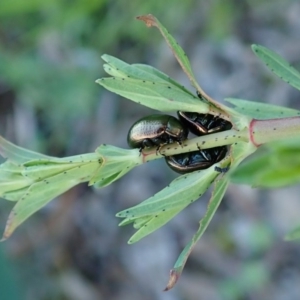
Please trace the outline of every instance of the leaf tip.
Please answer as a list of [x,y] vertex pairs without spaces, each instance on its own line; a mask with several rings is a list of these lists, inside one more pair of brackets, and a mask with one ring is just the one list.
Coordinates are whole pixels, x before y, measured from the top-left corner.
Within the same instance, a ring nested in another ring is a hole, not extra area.
[[155,17],[151,14],[149,14],[147,15],[137,16],[136,19],[139,20],[143,21],[146,25],[148,27],[157,26],[157,22]]
[[94,180],[90,180],[88,183],[88,185],[89,187],[95,185],[96,183],[96,181]]
[[15,230],[19,224],[18,225],[15,219],[16,215],[15,209],[13,209],[10,214],[6,223],[5,229],[2,237],[0,241],[4,241],[10,237]]
[[14,231],[9,230],[8,226],[6,226],[5,230],[1,239],[0,238],[0,242],[4,242],[5,241],[10,237],[13,232]]
[[174,287],[178,280],[181,274],[181,272],[177,272],[179,271],[175,269],[171,269],[168,283],[166,287],[163,291],[168,291]]
[[105,54],[104,53],[101,57],[103,61],[104,60],[106,62],[108,62],[108,59],[109,55]]

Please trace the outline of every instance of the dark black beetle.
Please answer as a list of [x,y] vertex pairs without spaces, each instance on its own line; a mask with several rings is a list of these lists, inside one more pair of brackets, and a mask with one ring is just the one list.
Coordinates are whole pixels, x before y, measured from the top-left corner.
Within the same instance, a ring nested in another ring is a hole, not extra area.
[[[185,153],[172,156],[166,157],[166,162],[171,169],[179,173],[186,173],[204,169],[208,168],[221,160],[226,156],[227,150],[227,146],[222,146],[213,148]],[[206,135],[231,129],[232,125],[230,122],[223,119],[210,114],[201,114],[194,112],[186,112],[178,111],[178,116],[181,122],[187,126],[191,132],[198,136]]]
[[186,112],[178,111],[178,116],[181,122],[187,126],[192,133],[198,136],[214,133],[223,131],[228,130],[232,128],[232,124],[228,121],[213,115],[209,114],[203,114],[192,112]]
[[150,115],[139,120],[135,122],[129,130],[127,138],[128,145],[132,148],[140,148],[140,152],[144,148],[158,146],[157,151],[162,146],[166,144],[177,142],[181,144],[182,141],[186,140],[188,133],[187,127],[174,117],[167,115]]
[[198,170],[202,170],[208,168],[225,157],[227,152],[227,148],[222,146],[223,147],[217,147],[209,149],[190,152],[167,157],[165,158],[168,166],[174,171],[182,174],[192,172]]

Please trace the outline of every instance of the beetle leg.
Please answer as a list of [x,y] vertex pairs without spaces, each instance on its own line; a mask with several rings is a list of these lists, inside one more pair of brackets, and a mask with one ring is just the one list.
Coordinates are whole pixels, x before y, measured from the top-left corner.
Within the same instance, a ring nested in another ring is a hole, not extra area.
[[154,146],[155,143],[149,139],[144,139],[141,144],[142,144],[142,148],[149,148],[153,146]]
[[156,152],[156,156],[158,153],[161,154],[162,156],[166,156],[160,152],[161,147],[165,145],[166,143],[167,145],[167,142],[164,137],[165,136],[162,136],[158,138],[153,138],[152,141],[153,145],[156,145],[157,147]]
[[166,138],[160,137],[158,138],[154,138],[150,141],[152,141],[152,146],[157,145],[157,146],[161,146],[167,144],[167,140],[164,139]]
[[167,144],[177,143],[177,145],[178,143],[181,147],[182,145],[183,140],[175,138],[170,137],[167,142]]
[[144,148],[142,147],[140,147],[139,151],[139,155],[140,157]]

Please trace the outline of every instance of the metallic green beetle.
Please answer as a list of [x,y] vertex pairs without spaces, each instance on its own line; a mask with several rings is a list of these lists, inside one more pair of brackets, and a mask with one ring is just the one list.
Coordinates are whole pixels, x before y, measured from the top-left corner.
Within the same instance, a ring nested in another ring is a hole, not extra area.
[[164,145],[176,142],[180,144],[183,141],[187,139],[188,131],[187,127],[174,117],[167,115],[150,115],[139,120],[135,122],[129,130],[127,138],[128,145],[132,148],[140,148],[140,152],[145,148],[149,148],[157,145],[157,149],[159,152],[160,147]]

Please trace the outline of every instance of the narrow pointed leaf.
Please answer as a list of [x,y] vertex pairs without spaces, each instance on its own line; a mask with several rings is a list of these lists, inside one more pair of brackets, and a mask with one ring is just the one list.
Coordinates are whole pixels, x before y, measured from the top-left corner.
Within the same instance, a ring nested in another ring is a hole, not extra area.
[[89,154],[81,155],[63,158],[59,158],[48,160],[46,159],[32,160],[23,164],[24,168],[22,172],[22,176],[35,180],[41,180],[60,173],[68,174],[69,170],[79,167],[79,168],[83,165],[87,163],[93,163],[98,166],[101,165],[101,160],[99,155],[95,153],[91,153]]
[[30,185],[26,185],[25,187],[17,189],[11,188],[11,190],[7,191],[0,196],[6,200],[11,201],[15,201],[13,202],[19,201],[26,192],[30,186],[31,184]]
[[138,20],[142,20],[149,27],[153,26],[157,27],[173,53],[179,64],[188,77],[191,83],[202,97],[205,101],[209,101],[216,108],[218,108],[220,114],[226,118],[229,115],[225,114],[223,115],[224,112],[230,112],[231,110],[213,99],[203,91],[203,89],[199,86],[195,77],[193,73],[191,65],[189,60],[186,54],[182,48],[178,43],[162,24],[159,21],[155,16],[150,14],[137,17]]
[[19,191],[29,187],[33,182],[31,181],[29,181],[25,178],[23,178],[19,180],[9,181],[3,181],[5,182],[0,181],[0,197],[11,201],[17,201],[18,199],[15,194],[14,195],[11,193],[14,193],[17,191],[19,194]]
[[19,179],[20,175],[21,177],[21,171],[24,169],[22,165],[20,164],[13,163],[11,160],[6,160],[5,162],[0,165],[0,180],[8,178],[9,179]]
[[292,86],[300,90],[300,73],[294,68],[286,61],[280,56],[276,53],[260,45],[252,45],[252,49],[257,56],[263,61],[270,70],[283,80]]
[[239,184],[247,184],[254,187],[277,188],[294,184],[300,182],[300,168],[299,149],[295,149],[294,151],[277,151],[277,149],[272,149],[272,151],[266,151],[255,156],[245,162],[234,171],[231,175],[232,182]]
[[105,72],[112,76],[119,77],[125,77],[129,76],[129,78],[132,74],[132,70],[130,70],[130,64],[127,63],[113,56],[112,56],[105,54],[100,57],[107,63],[103,65]]
[[227,98],[224,100],[236,106],[233,108],[238,112],[256,119],[265,119],[280,118],[298,116],[300,115],[300,111],[293,109],[270,104],[253,101],[251,101],[240,99],[231,98]]
[[89,185],[94,185],[97,189],[108,185],[123,176],[133,168],[138,165],[143,163],[142,157],[139,153],[138,149],[132,149],[128,150],[108,145],[102,145],[96,149],[96,153],[101,157],[102,162],[101,166],[93,175],[89,182]]
[[106,54],[101,57],[108,63],[104,65],[104,70],[110,75],[114,77],[138,79],[141,80],[155,82],[159,82],[177,86],[178,88],[183,89],[188,93],[194,97],[195,95],[190,92],[177,82],[162,72],[150,66],[142,64],[129,64],[124,62],[119,59]]
[[158,213],[184,206],[189,204],[201,197],[219,173],[214,170],[214,166],[205,170],[197,171],[183,175],[171,182],[171,184],[153,196],[139,204],[133,207],[120,212],[115,216],[125,218],[135,218],[158,214]]
[[193,93],[188,90],[183,86],[172,78],[166,74],[155,68],[151,66],[143,64],[134,64],[135,67],[140,69],[146,72],[151,74],[152,76],[154,75],[155,77],[151,78],[149,76],[149,81],[152,78],[153,80],[154,81],[163,81],[171,84],[176,86],[192,96],[196,96]]
[[104,71],[109,75],[113,77],[118,77],[123,78],[128,76],[123,72],[112,67],[108,64],[104,64],[103,67]]
[[191,81],[194,86],[197,87],[196,79],[195,78],[192,70],[191,65],[187,56],[183,49],[182,49],[174,38],[169,34],[167,30],[154,16],[149,14],[150,15],[146,15],[137,17],[137,19],[144,21],[148,27],[153,26],[157,27],[166,41],[180,65]]
[[[151,215],[149,216],[142,217],[135,219],[134,220],[133,227],[136,229],[140,229],[142,227],[152,219],[154,217]],[[128,220],[130,219],[126,219],[123,221]]]
[[121,78],[116,77],[112,78],[103,78],[96,81],[99,84],[111,91],[135,102],[153,109],[165,112],[180,110],[204,113],[209,112],[209,106],[198,98],[186,92],[182,89],[164,82],[147,81],[138,79],[128,78]]
[[165,211],[163,211],[151,216],[147,222],[145,218],[143,217],[141,223],[136,221],[134,224],[134,228],[138,229],[138,231],[132,236],[128,242],[130,244],[136,243],[138,241],[144,237],[155,231],[164,225],[174,217],[190,203],[184,203],[182,206],[173,208],[174,209],[169,209]]
[[34,213],[40,209],[57,196],[68,190],[74,186],[82,182],[88,181],[92,174],[98,166],[92,162],[81,166],[76,167],[66,173],[61,173],[35,183],[30,186],[25,192],[14,207],[9,216],[3,236],[2,240],[6,239],[13,233],[15,229]]
[[7,158],[16,163],[22,164],[23,163],[30,160],[35,159],[43,158],[50,159],[51,157],[32,151],[23,148],[15,145],[7,140],[0,136],[0,154],[5,158]]
[[[165,224],[181,211],[200,197],[201,197],[214,180],[220,173],[215,170],[215,165],[207,169],[183,175],[174,180],[170,185],[152,197],[133,207],[125,210],[117,214],[116,216],[126,218],[120,224],[120,226],[126,225],[134,222],[134,228],[139,229],[130,239],[128,243],[134,243],[156,230]],[[219,163],[219,167],[223,167],[230,161],[227,159]]]
[[14,201],[18,200],[10,193],[13,191],[19,190],[29,186],[34,181],[28,178],[27,178],[22,175],[22,170],[23,172],[24,168],[22,165],[17,165],[12,163],[11,161],[7,160],[6,162],[0,165],[0,196],[5,199],[8,200]]
[[186,262],[192,250],[203,234],[208,226],[220,204],[229,184],[229,181],[226,175],[224,177],[216,182],[216,185],[211,198],[208,205],[205,215],[200,222],[198,231],[195,234],[192,239],[189,243],[184,249],[181,253],[173,268],[170,272],[170,276],[169,281],[165,289],[166,291],[174,287],[180,276],[182,272]]

